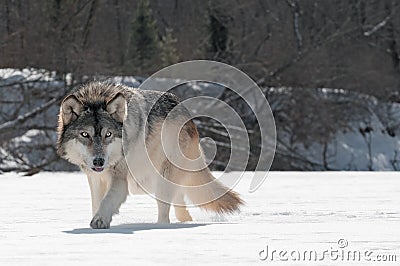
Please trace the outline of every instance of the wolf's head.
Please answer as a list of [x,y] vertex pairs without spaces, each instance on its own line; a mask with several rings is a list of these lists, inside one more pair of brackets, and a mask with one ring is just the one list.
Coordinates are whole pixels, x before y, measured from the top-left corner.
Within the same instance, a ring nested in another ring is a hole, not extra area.
[[127,104],[123,93],[118,86],[115,86],[98,83],[94,83],[86,86],[74,93],[66,97],[62,102],[59,115],[58,138],[58,154],[72,163],[77,165],[85,169],[91,169],[96,172],[100,172],[107,168],[114,166],[123,157],[122,146],[122,134],[123,120],[125,120]]

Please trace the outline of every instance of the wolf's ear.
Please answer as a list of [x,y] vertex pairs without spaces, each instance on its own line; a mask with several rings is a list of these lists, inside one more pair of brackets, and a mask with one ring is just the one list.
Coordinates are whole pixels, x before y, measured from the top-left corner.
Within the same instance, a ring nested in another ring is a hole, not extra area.
[[106,107],[107,112],[115,119],[120,122],[123,122],[125,118],[126,114],[127,104],[126,100],[122,93],[117,93],[112,99],[107,102]]
[[84,109],[83,105],[74,95],[70,95],[64,99],[61,105],[61,111],[62,121],[64,125],[66,125],[77,119],[78,117]]

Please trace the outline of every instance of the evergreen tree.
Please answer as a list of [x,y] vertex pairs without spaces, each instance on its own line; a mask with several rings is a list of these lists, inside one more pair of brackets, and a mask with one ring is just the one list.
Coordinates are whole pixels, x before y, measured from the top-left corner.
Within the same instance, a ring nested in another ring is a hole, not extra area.
[[149,75],[159,68],[160,60],[160,45],[157,26],[155,21],[152,15],[152,11],[148,0],[139,0],[135,17],[132,26],[132,32],[129,45],[128,46],[128,62],[129,72],[133,71],[140,75]]
[[230,63],[233,55],[232,50],[232,42],[229,36],[229,31],[228,24],[231,19],[229,16],[225,15],[223,11],[218,8],[210,6],[208,10],[208,22],[207,29],[209,33],[209,37],[208,42],[206,48],[206,57],[213,60],[227,62],[225,63]]
[[179,55],[175,46],[178,40],[174,38],[172,29],[166,29],[166,33],[165,36],[163,36],[161,44],[161,60],[163,67],[171,65],[176,63],[180,60]]

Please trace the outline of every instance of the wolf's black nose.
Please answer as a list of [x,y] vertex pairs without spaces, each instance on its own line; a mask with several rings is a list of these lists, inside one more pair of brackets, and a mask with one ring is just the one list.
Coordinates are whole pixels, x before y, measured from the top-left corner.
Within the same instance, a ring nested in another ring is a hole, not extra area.
[[105,159],[101,158],[98,157],[93,160],[93,165],[97,167],[101,167],[103,166],[105,161],[103,160]]

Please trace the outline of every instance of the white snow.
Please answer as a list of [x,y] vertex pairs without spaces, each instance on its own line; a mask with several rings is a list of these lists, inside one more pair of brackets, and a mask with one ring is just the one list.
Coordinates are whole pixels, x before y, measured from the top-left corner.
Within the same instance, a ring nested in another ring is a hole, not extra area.
[[[338,249],[337,241],[342,238],[349,242],[346,250],[373,252],[373,259],[378,255],[397,254],[397,262],[386,263],[334,261],[327,258],[321,262],[311,262],[314,265],[397,265],[400,260],[400,178],[397,172],[271,172],[259,190],[251,194],[247,192],[250,184],[250,175],[246,174],[244,178],[235,189],[242,194],[247,203],[240,214],[224,217],[220,217],[194,209],[190,209],[195,222],[179,224],[171,212],[173,225],[156,225],[156,202],[147,195],[131,196],[121,209],[120,214],[114,217],[110,230],[93,230],[88,227],[91,218],[89,190],[85,176],[81,173],[41,173],[32,177],[23,177],[14,173],[0,176],[0,265],[187,265],[210,264],[227,265],[272,264],[270,257],[264,261],[259,260],[259,253],[268,246],[269,251],[274,250],[314,250],[321,254],[325,250]],[[281,262],[274,260],[280,265],[306,265],[310,262]]]

